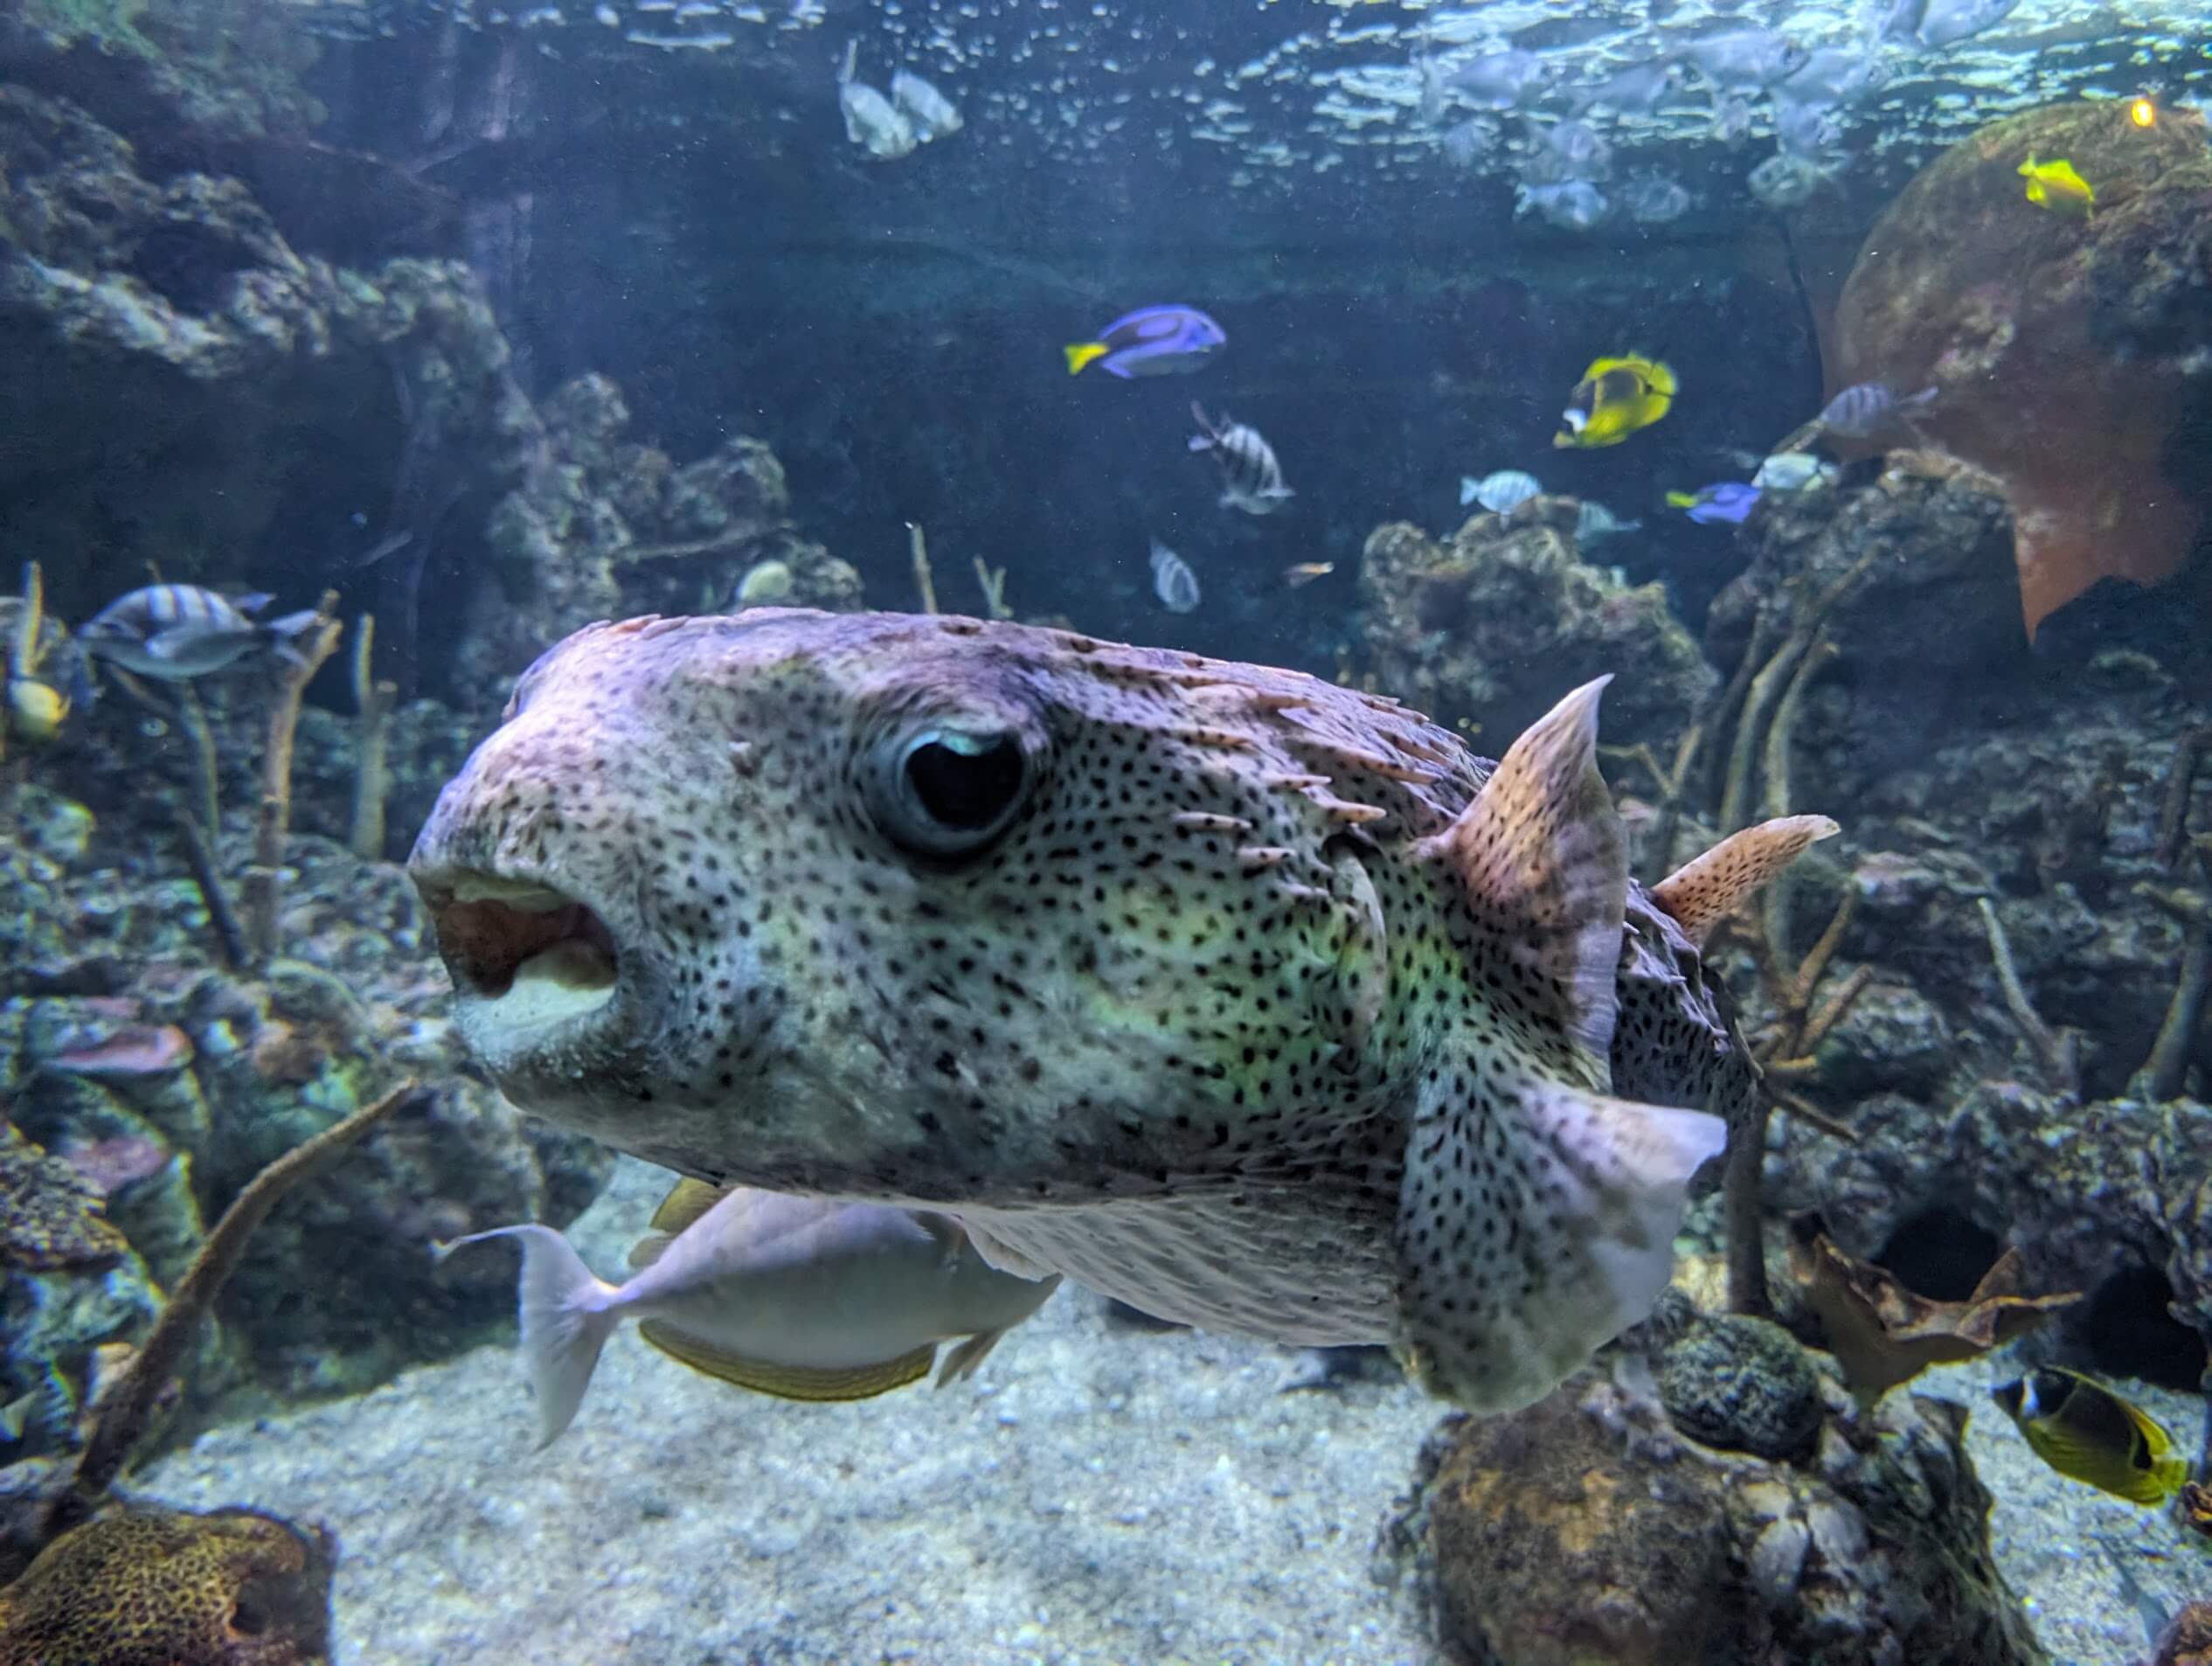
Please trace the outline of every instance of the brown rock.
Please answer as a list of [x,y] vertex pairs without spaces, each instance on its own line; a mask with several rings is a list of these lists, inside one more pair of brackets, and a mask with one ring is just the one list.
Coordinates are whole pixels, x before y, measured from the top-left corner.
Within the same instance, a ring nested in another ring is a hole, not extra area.
[[1984,1525],[1989,1496],[1973,1475],[1959,1442],[1966,1413],[1949,1403],[1900,1394],[1862,1413],[1831,1380],[1822,1389],[1828,1413],[1802,1459],[1783,1463],[1707,1447],[1682,1436],[1648,1393],[1589,1372],[1537,1405],[1503,1419],[1457,1420],[1439,1433],[1443,1452],[1415,1510],[1417,1541],[1446,1657],[1472,1666],[1785,1666],[1815,1659],[1828,1666],[1918,1661],[2031,1666],[2045,1659],[1990,1558]]
[[[1832,388],[1880,380],[1903,395],[1933,384],[1941,395],[1919,426],[1939,447],[2000,478],[2014,517],[2021,607],[2030,635],[2044,617],[2106,576],[2153,585],[2180,569],[2203,524],[2207,503],[2165,469],[2186,417],[2188,356],[2207,346],[2202,311],[2182,298],[2201,292],[2212,256],[2212,165],[2202,115],[2168,108],[2148,130],[2132,125],[2124,100],[2056,104],[1991,123],[1945,153],[1910,183],[1872,228],[1837,306]],[[2018,168],[2030,156],[2069,160],[2097,192],[2089,216],[2051,212],[2028,201]]]

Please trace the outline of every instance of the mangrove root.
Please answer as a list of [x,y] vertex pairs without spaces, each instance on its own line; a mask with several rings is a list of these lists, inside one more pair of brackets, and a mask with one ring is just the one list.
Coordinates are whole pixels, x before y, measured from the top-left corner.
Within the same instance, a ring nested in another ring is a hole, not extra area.
[[281,893],[281,871],[290,811],[292,754],[301,704],[307,684],[337,648],[343,627],[335,614],[338,594],[330,590],[322,596],[315,622],[294,639],[284,658],[271,706],[264,759],[262,789],[256,816],[253,861],[246,875],[245,922],[249,953],[254,965],[264,966],[277,954]]
[[42,1537],[49,1540],[90,1517],[102,1502],[145,1432],[190,1343],[240,1260],[251,1236],[286,1191],[324,1170],[363,1135],[416,1096],[420,1086],[411,1079],[371,1105],[329,1127],[265,1166],[235,1197],[206,1237],[135,1357],[99,1401],[94,1424],[68,1487],[50,1503]]
[[364,613],[357,622],[351,681],[357,710],[355,782],[349,843],[355,855],[367,861],[381,858],[385,841],[385,804],[388,793],[389,718],[399,691],[396,683],[373,677],[374,618]]

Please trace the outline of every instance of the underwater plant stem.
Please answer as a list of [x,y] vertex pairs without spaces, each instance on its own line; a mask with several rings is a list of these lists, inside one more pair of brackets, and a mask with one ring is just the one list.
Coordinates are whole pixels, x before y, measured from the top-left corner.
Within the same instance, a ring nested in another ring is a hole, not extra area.
[[217,934],[225,966],[234,970],[246,965],[249,956],[245,934],[221,877],[207,834],[191,813],[173,805],[173,820],[190,868]]
[[364,613],[357,621],[352,679],[357,711],[356,769],[349,843],[355,855],[365,860],[379,859],[385,842],[385,802],[388,791],[389,719],[398,691],[396,683],[373,678],[374,617]]
[[10,669],[13,676],[25,677],[36,676],[41,657],[40,640],[45,615],[43,570],[39,562],[31,559],[24,564],[22,579],[22,608],[17,621],[16,636],[10,656]]
[[263,766],[262,792],[256,818],[253,862],[246,876],[246,928],[252,962],[263,966],[277,954],[282,864],[290,808],[292,753],[302,700],[308,683],[336,649],[343,628],[335,614],[338,594],[329,590],[322,597],[316,622],[295,640],[285,662],[271,707]]
[[1723,795],[1719,827],[1724,834],[1745,826],[1753,763],[1777,701],[1810,643],[1803,636],[1794,636],[1785,642],[1752,678],[1731,744]]
[[933,614],[939,612],[923,528],[919,524],[909,522],[907,525],[910,536],[910,552],[913,573],[922,602],[922,612]]
[[2195,1033],[2212,986],[2212,905],[2195,895],[2146,885],[2137,887],[2137,893],[2184,925],[2187,934],[2177,984],[2146,1063],[2130,1082],[2130,1093],[2153,1102],[2165,1102],[2181,1097]]
[[2068,1046],[2037,1015],[2021,982],[2007,937],[1991,902],[1987,897],[1977,899],[2001,994],[2014,1023],[2041,1063],[2061,1087],[2070,1093],[2076,1090],[2076,1068]]
[[90,1516],[118,1477],[202,1321],[238,1264],[253,1232],[291,1187],[322,1172],[368,1130],[414,1097],[420,1085],[412,1078],[371,1105],[325,1129],[265,1166],[233,1199],[205,1239],[137,1353],[101,1401],[68,1489],[55,1500],[45,1527],[49,1539]]
[[1772,1100],[1763,1079],[1752,1089],[1751,1103],[1740,1116],[1731,1120],[1723,1177],[1723,1226],[1728,1307],[1730,1313],[1762,1317],[1772,1316],[1772,1304],[1768,1284],[1764,1234],[1763,1174]]
[[218,750],[202,704],[187,683],[177,690],[177,712],[178,723],[189,738],[194,749],[196,802],[192,808],[193,818],[204,831],[211,849],[220,830],[220,779]]
[[2212,727],[2200,727],[2186,732],[2178,739],[2165,781],[2154,850],[2155,859],[2170,871],[2178,871],[2185,851],[2188,814],[2193,786],[2200,764],[2212,750]]

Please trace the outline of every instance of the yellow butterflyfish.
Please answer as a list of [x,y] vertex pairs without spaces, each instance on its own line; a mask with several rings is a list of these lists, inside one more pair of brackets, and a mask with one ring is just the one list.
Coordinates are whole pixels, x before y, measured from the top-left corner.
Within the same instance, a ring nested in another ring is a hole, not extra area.
[[1556,448],[1596,448],[1618,444],[1635,432],[1659,420],[1667,413],[1678,386],[1675,374],[1667,364],[1639,356],[1601,357],[1593,361],[1574,390],[1562,419],[1564,426],[1553,440]]
[[2056,213],[2087,215],[2094,206],[2094,189],[2079,175],[2069,160],[2058,158],[2039,163],[2032,151],[2016,171],[2027,180],[2025,193],[2028,201]]

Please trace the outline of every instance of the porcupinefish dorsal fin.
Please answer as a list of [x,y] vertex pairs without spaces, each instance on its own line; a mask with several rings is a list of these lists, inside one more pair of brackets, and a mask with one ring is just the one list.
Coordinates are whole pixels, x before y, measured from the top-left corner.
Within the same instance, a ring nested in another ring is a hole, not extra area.
[[928,1373],[934,1361],[936,1344],[929,1343],[886,1362],[855,1367],[823,1368],[786,1365],[724,1352],[682,1333],[662,1320],[646,1320],[638,1326],[641,1336],[654,1347],[699,1372],[752,1391],[794,1400],[818,1402],[847,1401],[871,1398],[918,1381]]
[[1470,996],[1447,1006],[1438,1058],[1418,1087],[1396,1225],[1399,1350],[1410,1371],[1428,1390],[1479,1410],[1504,1411],[1537,1399],[1648,1309],[1667,1280],[1689,1177],[1725,1144],[1725,1124],[1704,1113],[1638,1104],[1606,1095],[1628,878],[1626,839],[1594,758],[1599,681],[1575,691],[1517,739],[1464,815],[1432,843],[1465,882],[1466,916],[1452,927]]
[[648,1232],[632,1249],[627,1261],[632,1271],[641,1270],[658,1260],[669,1245],[733,1190],[734,1186],[718,1186],[689,1177],[679,1179],[657,1208]]
[[1489,998],[1541,1025],[1563,1028],[1595,1066],[1592,1086],[1604,1086],[1617,1006],[1615,982],[1625,916],[1628,868],[1626,836],[1595,759],[1598,698],[1609,678],[1602,677],[1575,690],[1518,738],[1470,805],[1428,848],[1451,864],[1464,885],[1474,939],[1466,945],[1480,974],[1501,964],[1507,980]]
[[1702,949],[1714,927],[1786,868],[1812,843],[1838,833],[1840,825],[1827,816],[1807,815],[1772,819],[1732,834],[1665,878],[1652,892],[1653,900],[1681,926],[1695,947]]

